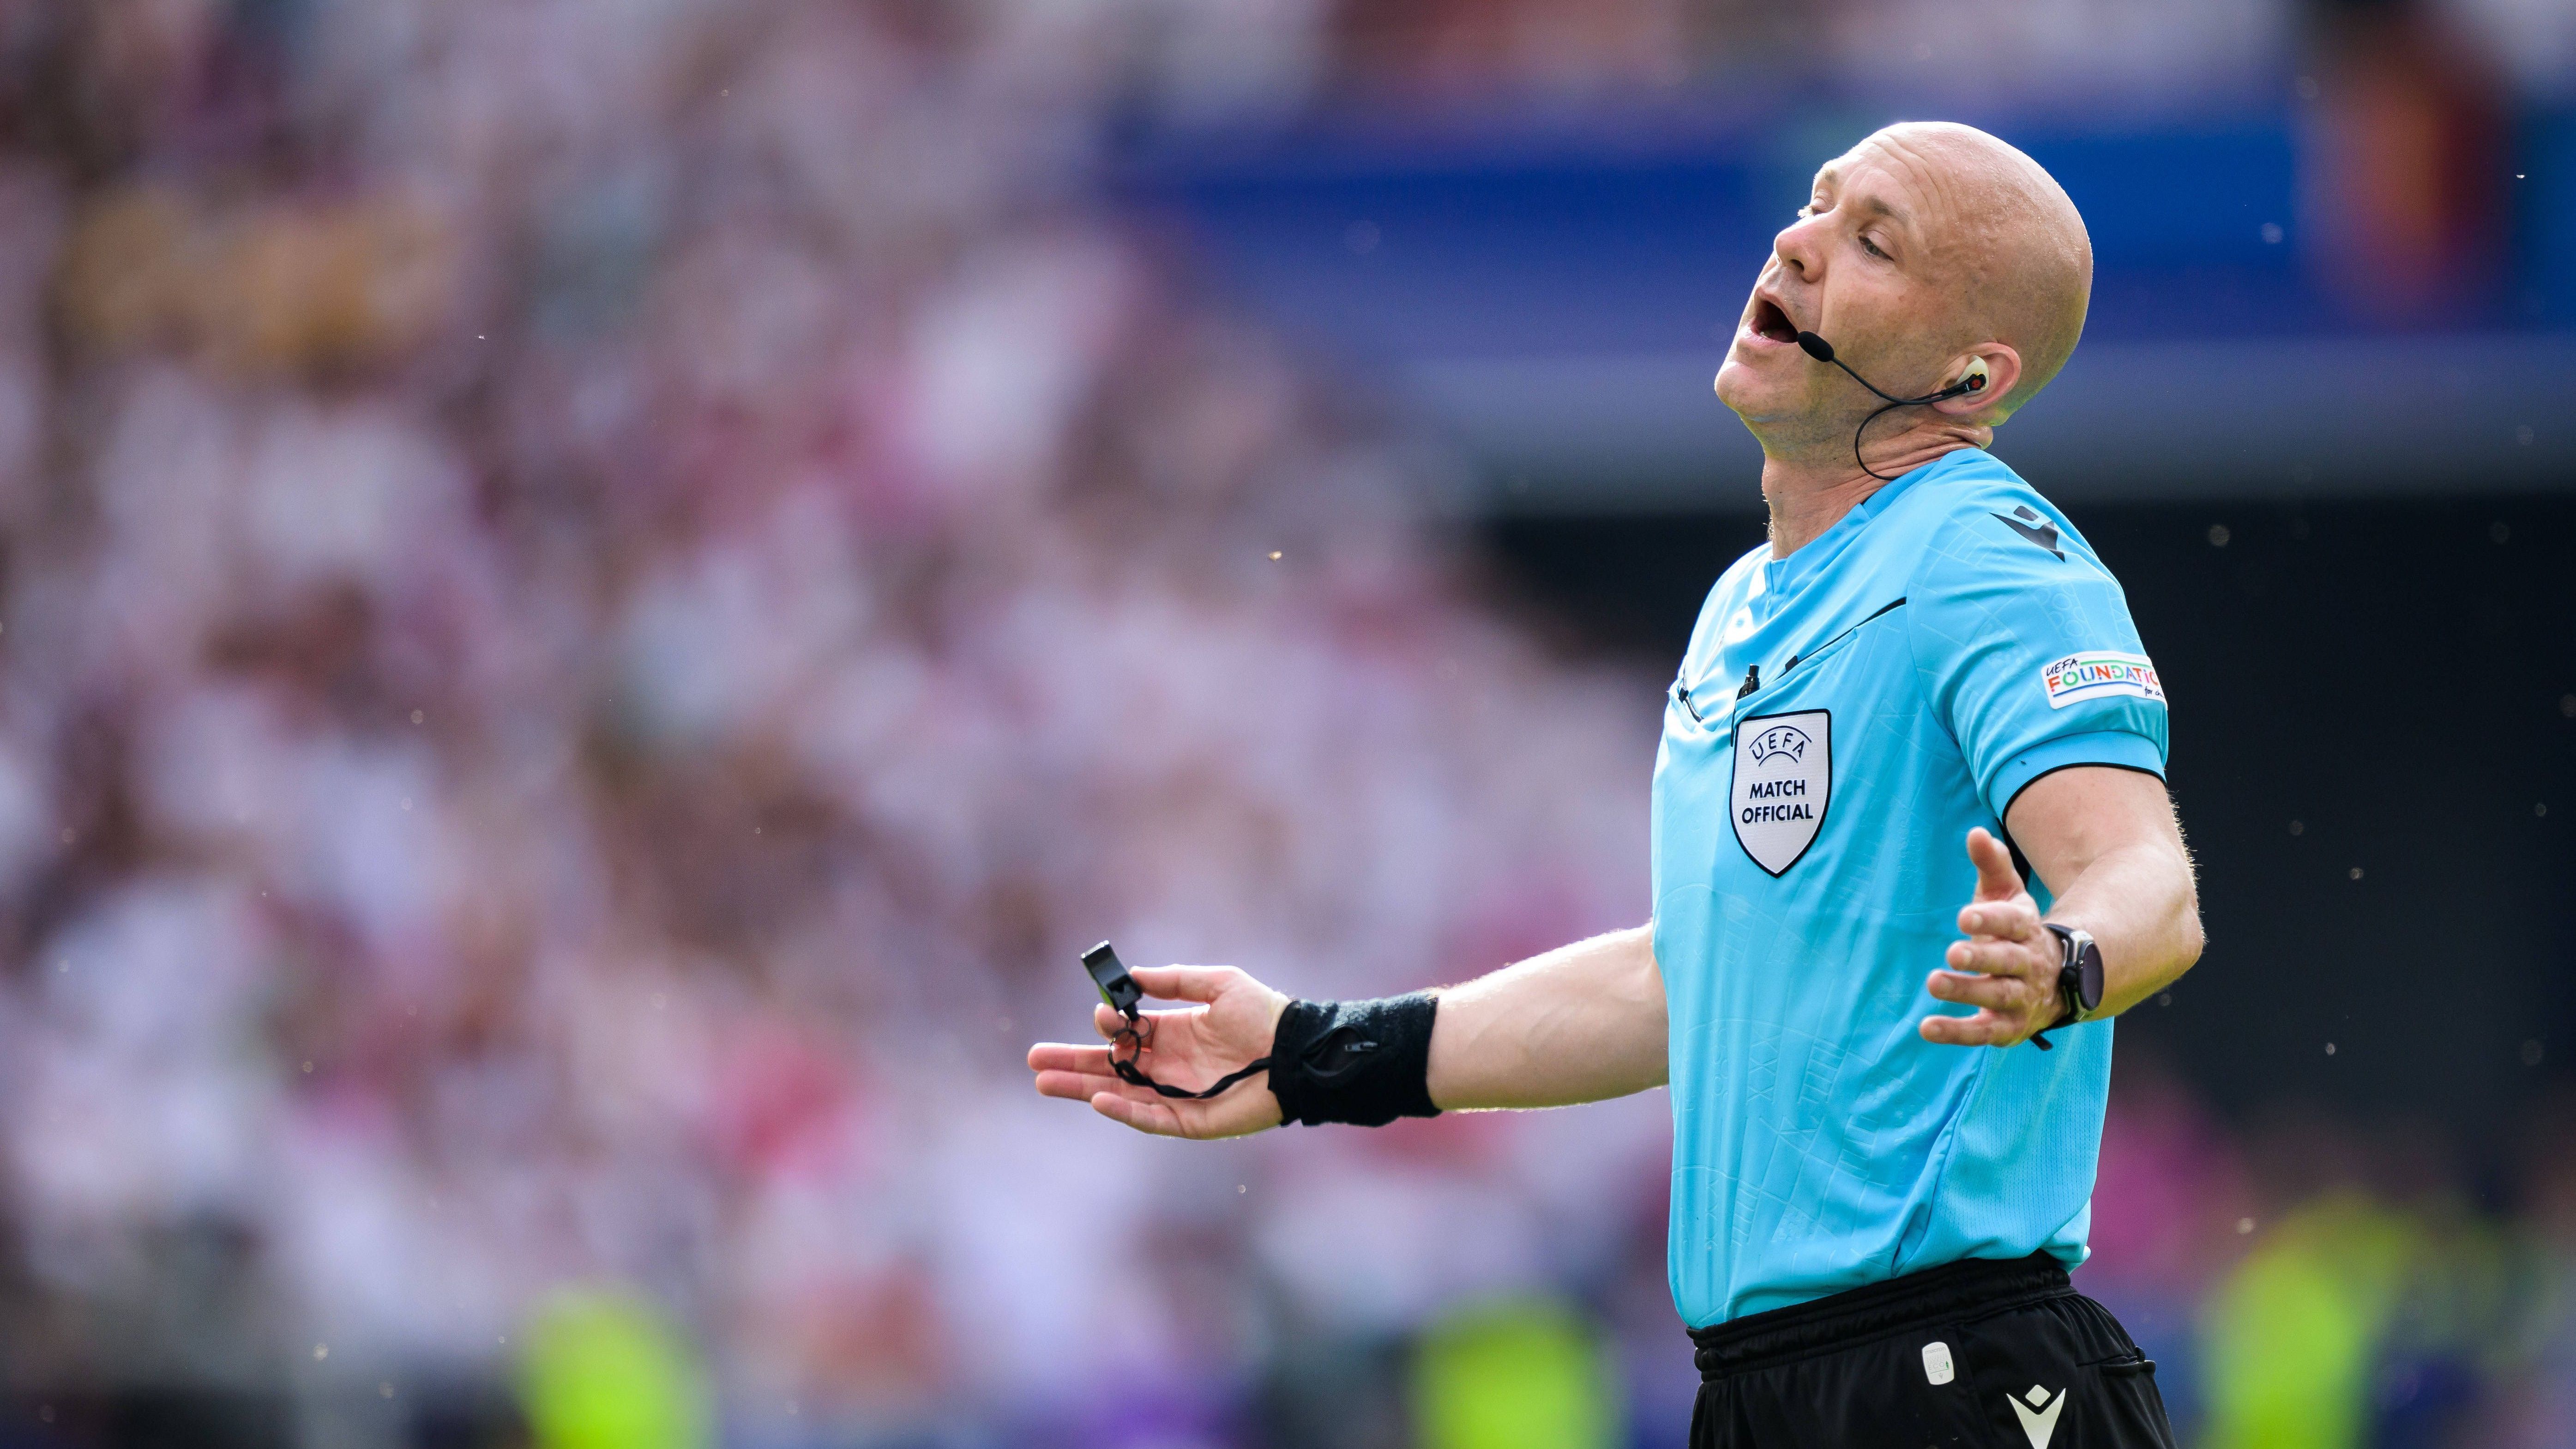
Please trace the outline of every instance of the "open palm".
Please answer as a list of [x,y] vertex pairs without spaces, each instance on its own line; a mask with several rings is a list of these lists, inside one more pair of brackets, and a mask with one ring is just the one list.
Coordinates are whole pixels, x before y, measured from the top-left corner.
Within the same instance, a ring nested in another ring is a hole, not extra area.
[[[1185,1009],[1145,1012],[1140,1034],[1147,1043],[1134,1064],[1144,1074],[1171,1086],[1198,1091],[1269,1052],[1279,1019],[1289,999],[1234,967],[1137,968],[1129,973],[1150,997],[1201,1003]],[[1041,1095],[1087,1101],[1100,1113],[1144,1133],[1202,1139],[1243,1135],[1278,1125],[1283,1120],[1264,1073],[1253,1075],[1213,1099],[1201,1101],[1168,1098],[1115,1076],[1108,1046],[1044,1043],[1033,1046],[1027,1057]],[[1106,1040],[1126,1026],[1118,1013],[1105,1005],[1095,1007],[1095,1027]]]

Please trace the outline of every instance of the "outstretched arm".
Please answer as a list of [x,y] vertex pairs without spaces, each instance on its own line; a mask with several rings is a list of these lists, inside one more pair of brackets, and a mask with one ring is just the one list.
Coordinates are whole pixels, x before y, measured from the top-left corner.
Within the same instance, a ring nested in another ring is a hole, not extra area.
[[[1429,1046],[1428,1088],[1434,1103],[1445,1110],[1546,1107],[1614,1097],[1660,1085],[1666,1080],[1666,1006],[1648,925],[1577,942],[1442,992]],[[1148,1075],[1177,1086],[1196,1089],[1268,1053],[1288,998],[1234,967],[1135,968],[1132,977],[1152,996],[1200,1003],[1186,1009],[1145,1013],[1147,1045],[1137,1062]],[[1198,1138],[1236,1136],[1278,1125],[1282,1114],[1263,1073],[1207,1102],[1168,1099],[1113,1075],[1107,1046],[1041,1043],[1028,1053],[1037,1089],[1044,1095],[1088,1102],[1101,1114],[1147,1133]],[[1103,1005],[1095,1009],[1095,1027],[1108,1039],[1125,1023]]]
[[[2203,944],[2192,865],[2163,782],[2150,775],[2106,767],[2077,767],[2042,776],[2012,802],[2008,828],[2055,899],[2046,919],[2086,930],[2100,948],[2106,981],[2097,1017],[2115,1015],[2167,986],[2198,960]],[[2055,1023],[2062,1007],[2056,982],[2062,953],[2000,842],[1982,829],[1970,831],[1967,848],[1979,871],[1977,898],[1960,912],[1959,928],[1968,938],[1948,947],[1947,969],[1931,972],[1928,989],[1936,999],[1979,1007],[1972,1016],[1933,1015],[1920,1024],[1924,1039],[1946,1044],[2012,1046]]]
[[1562,947],[1443,992],[1430,1047],[1429,1087],[1433,1101],[1445,1110],[1546,1107],[1619,1097],[1662,1085],[1667,1079],[1667,1011],[1663,982],[1652,950],[1652,926],[1617,931]]

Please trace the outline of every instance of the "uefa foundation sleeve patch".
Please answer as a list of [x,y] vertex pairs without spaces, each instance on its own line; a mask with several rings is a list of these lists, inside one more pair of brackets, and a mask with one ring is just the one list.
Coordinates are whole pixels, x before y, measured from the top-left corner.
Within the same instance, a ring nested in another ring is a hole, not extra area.
[[2110,651],[2088,651],[2067,656],[2045,665],[2040,675],[2050,708],[2058,709],[2090,700],[2122,696],[2142,698],[2161,704],[2167,700],[2154,667],[2146,655]]

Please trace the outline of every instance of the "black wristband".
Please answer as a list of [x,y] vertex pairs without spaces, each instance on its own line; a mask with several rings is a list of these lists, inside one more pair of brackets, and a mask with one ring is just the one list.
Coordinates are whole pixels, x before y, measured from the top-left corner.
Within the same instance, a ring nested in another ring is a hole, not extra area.
[[1422,992],[1403,996],[1348,1002],[1290,1001],[1274,1033],[1268,1081],[1286,1122],[1316,1125],[1333,1122],[1379,1127],[1401,1116],[1431,1117],[1439,1114],[1427,1091],[1428,1056],[1437,1003],[1434,994]]

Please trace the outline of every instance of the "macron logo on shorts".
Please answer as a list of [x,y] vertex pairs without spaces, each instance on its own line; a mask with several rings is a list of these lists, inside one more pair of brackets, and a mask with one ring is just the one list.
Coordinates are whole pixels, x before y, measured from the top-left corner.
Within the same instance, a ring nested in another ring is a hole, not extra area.
[[2148,656],[2110,651],[2091,651],[2066,656],[2043,667],[2040,679],[2052,710],[2088,700],[2118,696],[2144,698],[2163,705],[2167,700],[2156,671]]
[[2035,1383],[2024,1395],[2006,1394],[2007,1400],[2012,1406],[2033,1449],[2047,1449],[2065,1402],[2065,1391],[2053,1393]]

